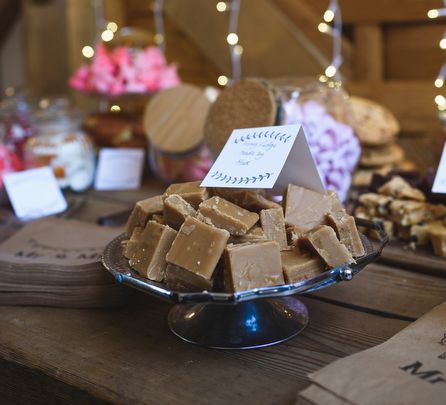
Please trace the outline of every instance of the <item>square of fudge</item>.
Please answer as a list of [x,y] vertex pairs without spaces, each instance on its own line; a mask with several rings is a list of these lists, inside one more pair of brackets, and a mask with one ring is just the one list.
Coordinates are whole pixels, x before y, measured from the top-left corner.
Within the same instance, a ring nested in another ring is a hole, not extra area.
[[227,241],[230,235],[226,230],[213,227],[193,217],[188,217],[181,227],[166,257],[167,262],[183,268],[192,272],[202,277],[207,280],[211,280],[218,262],[226,246]]
[[167,265],[166,260],[166,255],[171,247],[172,243],[178,233],[168,226],[160,224],[154,221],[149,221],[141,234],[141,237],[133,255],[129,259],[129,265],[133,268],[142,276],[155,281],[161,281],[164,279],[165,271]]
[[299,240],[299,245],[306,247],[320,256],[325,263],[331,268],[336,268],[345,264],[355,263],[355,261],[345,245],[339,241],[334,230],[330,227],[325,225],[321,225],[303,235]]
[[312,278],[323,273],[326,269],[325,264],[321,258],[317,256],[309,254],[298,249],[291,249],[293,250],[282,251],[281,256],[282,268],[284,276],[285,282],[289,284]]
[[278,243],[274,241],[267,241],[252,244],[228,245],[225,252],[225,273],[226,287],[231,292],[241,291],[264,287],[280,285],[284,283],[280,254],[280,247]]
[[129,240],[124,241],[123,244],[123,255],[128,259],[130,259],[135,253],[138,246],[140,242],[141,236],[144,229],[145,228],[139,227],[135,227]]
[[153,214],[159,214],[163,212],[163,199],[161,195],[153,197],[136,202],[136,203],[128,219],[126,226],[125,231],[128,237],[130,237],[135,227],[140,227],[144,228],[149,220]]
[[359,257],[364,255],[365,251],[357,229],[354,217],[349,215],[343,211],[339,211],[327,215],[327,221],[330,226],[334,229],[340,242],[344,244],[352,255],[354,257]]
[[232,203],[218,196],[214,196],[200,204],[198,212],[204,217],[209,219],[213,225],[219,228],[225,229],[232,235],[244,235],[256,224],[259,219],[259,215],[257,213],[251,212]]
[[200,203],[205,200],[209,197],[209,193],[205,187],[200,187],[201,181],[195,181],[193,182],[188,182],[171,184],[166,190],[164,194],[164,197],[174,194],[179,195],[196,209],[197,209]]
[[325,217],[331,210],[333,204],[332,199],[329,195],[316,192],[300,186],[289,184],[285,194],[283,203],[285,215],[285,221],[286,225],[293,225],[303,229],[309,230],[317,226],[325,223]]
[[195,216],[196,210],[185,200],[180,196],[176,194],[173,194],[166,197],[164,201],[164,219],[165,223],[174,229],[179,230],[181,226],[187,217],[191,216]]
[[213,279],[210,280],[205,278],[198,274],[178,266],[168,263],[166,270],[165,277],[165,282],[170,289],[178,291],[211,291],[213,286]]
[[275,241],[279,243],[281,250],[285,250],[288,246],[287,239],[284,217],[282,208],[274,208],[270,209],[265,209],[260,212],[260,222],[266,237],[266,239]]

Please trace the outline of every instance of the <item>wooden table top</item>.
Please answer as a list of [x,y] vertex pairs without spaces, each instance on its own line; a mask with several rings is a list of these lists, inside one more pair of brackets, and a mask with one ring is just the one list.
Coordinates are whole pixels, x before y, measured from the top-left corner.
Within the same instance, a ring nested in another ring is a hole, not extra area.
[[[298,392],[309,384],[308,374],[337,359],[376,345],[386,340],[430,309],[446,299],[446,278],[379,264],[370,265],[352,280],[302,297],[310,313],[310,324],[300,335],[281,345],[246,351],[220,351],[198,347],[183,342],[170,332],[167,325],[167,315],[171,305],[138,292],[133,293],[127,305],[117,309],[71,309],[36,307],[0,307],[0,395],[2,404],[94,403],[161,404],[294,404]],[[82,220],[95,221],[102,215],[117,212],[130,207],[137,200],[162,192],[163,186],[151,181],[141,190],[129,192],[90,192],[69,196],[70,201],[75,203],[69,215]],[[0,231],[3,239],[8,234],[8,230],[4,226]]]

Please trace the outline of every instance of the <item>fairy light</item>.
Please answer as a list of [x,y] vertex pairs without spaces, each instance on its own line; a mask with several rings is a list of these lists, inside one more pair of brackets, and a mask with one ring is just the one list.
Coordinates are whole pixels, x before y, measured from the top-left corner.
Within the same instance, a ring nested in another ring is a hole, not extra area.
[[323,17],[324,21],[328,23],[333,21],[335,17],[335,12],[331,9],[330,8],[326,10]]
[[[322,33],[331,35],[333,39],[333,49],[331,64],[325,68],[325,75],[319,78],[324,77],[328,82],[328,78],[333,78],[339,81],[339,69],[343,61],[342,52],[342,22],[341,11],[337,0],[330,0],[327,8],[323,16],[324,21],[318,24],[318,30]],[[334,23],[331,27],[328,23]]]
[[90,46],[84,46],[82,49],[82,55],[86,58],[92,58],[94,55],[94,49]]
[[116,33],[118,29],[118,25],[115,22],[111,21],[106,25],[107,30],[109,30],[113,32],[114,33]]
[[220,75],[217,80],[217,83],[221,86],[225,86],[227,85],[229,81],[228,77],[224,75]]
[[227,10],[227,6],[226,2],[222,1],[218,1],[220,2],[217,2],[216,7],[217,11],[220,12],[225,12]]
[[242,46],[243,45],[238,44],[234,46],[234,53],[237,55],[242,55],[244,50]]
[[324,22],[320,22],[318,26],[318,30],[322,33],[329,33],[331,31],[331,27],[326,23]]
[[119,105],[113,105],[110,107],[110,111],[116,113],[121,111],[121,109]]
[[108,42],[112,40],[114,36],[114,33],[110,30],[107,29],[103,31],[101,35],[101,39],[105,42]]
[[228,34],[226,39],[229,45],[235,45],[237,44],[239,39],[237,34],[233,32],[232,32]]
[[[434,82],[434,86],[439,89],[443,87],[445,83],[446,73],[446,61],[441,67],[439,72]],[[432,9],[427,12],[427,16],[432,19],[437,18],[440,16],[446,16],[446,0],[443,1],[444,8],[440,9]],[[438,110],[442,111],[446,111],[446,98],[440,94],[435,96],[434,100],[437,105]],[[443,38],[439,42],[439,46],[442,50],[446,50],[446,29],[443,34]]]
[[164,0],[154,0],[154,4],[153,8],[155,27],[156,33],[154,36],[154,42],[162,51],[164,53],[166,49],[165,34],[164,26],[163,11],[163,6]]

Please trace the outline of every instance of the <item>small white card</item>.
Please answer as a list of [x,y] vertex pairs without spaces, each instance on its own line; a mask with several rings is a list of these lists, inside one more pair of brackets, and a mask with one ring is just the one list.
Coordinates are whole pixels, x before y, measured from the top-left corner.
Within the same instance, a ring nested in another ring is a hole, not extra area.
[[21,219],[34,219],[58,213],[64,211],[67,207],[67,203],[61,191],[53,172],[51,168],[47,167],[33,169],[20,172],[5,174],[3,178],[6,190],[16,216]]
[[211,169],[201,184],[204,187],[257,188],[272,189],[272,193],[281,193],[291,183],[305,187],[321,193],[326,192],[314,161],[302,127],[297,125],[280,126],[238,129],[234,130]]
[[440,161],[436,174],[432,189],[433,194],[434,193],[446,193],[446,143],[445,143]]
[[95,179],[95,189],[100,190],[122,190],[135,189],[140,188],[143,169],[145,151],[140,148],[104,148],[100,150],[99,155]]

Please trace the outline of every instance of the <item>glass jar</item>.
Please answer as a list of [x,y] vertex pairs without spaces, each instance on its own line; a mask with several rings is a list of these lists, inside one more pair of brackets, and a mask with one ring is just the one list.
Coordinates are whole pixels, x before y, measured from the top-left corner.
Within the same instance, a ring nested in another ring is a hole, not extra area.
[[77,110],[71,107],[69,102],[66,98],[44,99],[39,101],[38,106],[32,114],[31,121],[33,132],[33,136],[27,140],[25,154],[27,167],[34,167],[50,166],[53,170],[56,178],[61,188],[69,188],[74,191],[82,191],[88,188],[93,181],[95,166],[95,157],[92,143],[86,134],[81,130],[82,114]]

